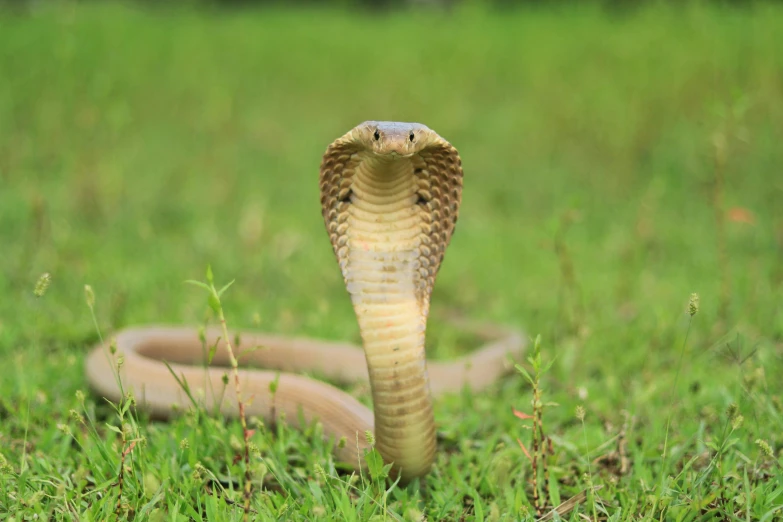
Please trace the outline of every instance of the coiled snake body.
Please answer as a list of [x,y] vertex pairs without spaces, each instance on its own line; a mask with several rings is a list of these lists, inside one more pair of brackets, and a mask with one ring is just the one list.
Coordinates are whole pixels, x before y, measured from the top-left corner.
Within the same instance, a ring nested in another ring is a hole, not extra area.
[[[346,438],[346,444],[335,444],[335,457],[357,469],[364,465],[356,450],[368,447],[363,432],[374,429],[377,450],[404,482],[429,473],[436,454],[436,436],[431,395],[457,391],[466,385],[477,391],[491,384],[508,369],[507,356],[520,354],[525,345],[519,332],[489,326],[492,341],[466,356],[447,362],[425,361],[425,334],[433,285],[456,224],[461,200],[463,173],[458,150],[432,130],[422,124],[368,121],[359,125],[327,146],[320,168],[321,205],[324,222],[358,321],[364,349],[348,344],[241,332],[241,346],[263,346],[242,357],[242,363],[265,368],[240,370],[242,393],[254,397],[245,412],[271,422],[283,411],[289,424],[299,427],[300,415],[306,424],[318,419],[326,437]],[[196,328],[150,326],[124,330],[115,335],[116,353],[110,355],[105,345],[97,346],[85,361],[88,383],[103,396],[116,401],[122,396],[115,374],[118,356],[124,356],[119,372],[124,391],[134,390],[138,404],[156,417],[170,417],[175,406],[188,407],[190,400],[161,360],[166,360],[206,408],[218,406],[224,415],[237,415],[237,403],[219,392],[229,356],[216,328],[206,331],[208,344],[218,342],[218,351],[208,368]],[[370,380],[374,413],[345,391],[300,373],[312,371],[338,382]],[[269,384],[278,378],[278,385],[273,397]]]

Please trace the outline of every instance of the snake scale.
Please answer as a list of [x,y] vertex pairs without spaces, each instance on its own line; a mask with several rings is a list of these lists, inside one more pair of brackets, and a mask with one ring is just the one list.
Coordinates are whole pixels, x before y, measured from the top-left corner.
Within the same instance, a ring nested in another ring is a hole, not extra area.
[[[520,332],[491,325],[476,328],[488,341],[470,354],[447,361],[426,361],[425,340],[431,292],[458,219],[463,185],[462,161],[456,148],[427,126],[415,123],[366,121],[332,142],[326,149],[320,167],[320,201],[324,223],[355,312],[363,345],[272,335],[250,331],[232,332],[239,335],[241,347],[261,346],[242,356],[240,375],[242,394],[253,397],[245,412],[272,423],[284,412],[287,424],[297,428],[317,420],[323,427],[323,435],[335,441],[345,438],[346,444],[333,444],[335,458],[358,470],[364,466],[361,451],[370,446],[363,433],[373,431],[377,450],[404,484],[430,472],[436,456],[436,430],[432,398],[468,386],[476,392],[492,384],[509,369],[508,356],[518,356],[526,346]],[[119,401],[123,391],[133,391],[138,405],[155,418],[165,419],[192,403],[163,360],[185,381],[203,408],[218,408],[225,416],[237,416],[238,408],[231,394],[220,393],[229,355],[217,328],[206,329],[206,342],[219,345],[212,363],[208,366],[197,328],[150,325],[122,330],[114,336],[116,352],[108,351],[108,342],[95,347],[86,359],[86,376],[91,387],[103,397]],[[369,382],[373,405],[372,411],[351,395],[322,380],[304,375],[312,372],[337,383]],[[117,379],[118,359],[122,357],[119,373],[122,389]],[[269,385],[277,379],[277,388],[273,395]]]

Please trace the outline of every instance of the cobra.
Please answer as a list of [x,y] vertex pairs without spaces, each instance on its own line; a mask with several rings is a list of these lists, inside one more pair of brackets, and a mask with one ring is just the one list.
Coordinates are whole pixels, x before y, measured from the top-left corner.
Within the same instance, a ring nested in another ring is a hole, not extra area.
[[[483,345],[464,356],[444,361],[427,361],[425,341],[432,289],[458,221],[463,185],[462,161],[456,148],[429,127],[415,123],[365,121],[331,143],[325,151],[320,167],[320,203],[324,223],[357,319],[362,345],[243,331],[236,332],[243,346],[261,346],[243,357],[239,383],[243,394],[254,398],[245,411],[273,424],[281,413],[295,429],[316,421],[321,423],[324,437],[346,443],[333,445],[335,458],[357,470],[364,466],[362,452],[369,447],[364,432],[373,430],[376,449],[404,483],[429,473],[436,458],[437,441],[433,399],[466,386],[480,392],[509,370],[509,358],[521,354],[526,344],[518,330],[481,324],[475,330],[486,338]],[[218,408],[226,417],[238,415],[237,402],[219,390],[230,358],[217,328],[206,330],[207,342],[219,345],[213,361],[208,366],[197,328],[149,325],[123,330],[114,336],[116,351],[109,353],[106,343],[95,347],[86,359],[86,377],[95,392],[116,402],[124,392],[133,391],[138,405],[155,418],[167,419],[192,402],[168,368],[185,380],[202,408]],[[336,383],[369,382],[372,398],[372,409],[327,381]],[[305,375],[315,371],[324,381]],[[270,384],[277,381],[277,388],[272,394]],[[117,373],[118,356],[124,359]]]

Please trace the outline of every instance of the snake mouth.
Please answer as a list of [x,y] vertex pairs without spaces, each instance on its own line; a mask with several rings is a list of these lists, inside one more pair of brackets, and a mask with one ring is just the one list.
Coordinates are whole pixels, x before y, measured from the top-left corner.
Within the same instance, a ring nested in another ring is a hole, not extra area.
[[383,153],[376,153],[376,155],[386,158],[391,159],[404,159],[409,158],[415,155],[415,152],[408,152],[391,151]]

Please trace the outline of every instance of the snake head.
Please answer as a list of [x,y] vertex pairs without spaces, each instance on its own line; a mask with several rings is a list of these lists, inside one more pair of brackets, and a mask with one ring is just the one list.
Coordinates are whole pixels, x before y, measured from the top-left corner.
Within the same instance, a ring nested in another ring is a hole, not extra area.
[[395,122],[367,121],[356,127],[354,136],[364,147],[367,151],[371,151],[380,156],[386,156],[409,157],[419,152],[428,146],[437,136],[433,131],[423,124],[415,123]]

